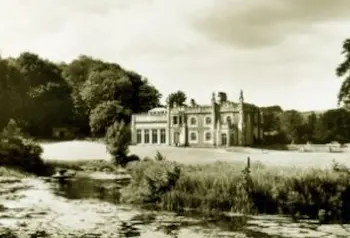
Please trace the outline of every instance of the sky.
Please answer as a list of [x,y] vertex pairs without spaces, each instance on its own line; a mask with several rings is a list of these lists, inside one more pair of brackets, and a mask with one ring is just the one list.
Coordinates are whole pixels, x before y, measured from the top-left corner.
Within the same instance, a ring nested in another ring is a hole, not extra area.
[[262,106],[279,104],[285,109],[312,110],[322,110],[337,107],[337,95],[342,79],[335,76],[335,68],[345,58],[341,54],[343,41],[350,36],[350,16],[348,12],[350,2],[345,0],[215,0],[49,0],[0,0],[0,53],[2,57],[17,56],[24,51],[30,51],[50,60],[69,62],[82,54],[117,63],[125,68],[143,74],[162,93],[164,99],[169,93],[179,90],[184,91],[189,98],[193,98],[199,103],[210,103],[212,92],[225,91],[229,100],[237,101],[242,88],[246,102]]

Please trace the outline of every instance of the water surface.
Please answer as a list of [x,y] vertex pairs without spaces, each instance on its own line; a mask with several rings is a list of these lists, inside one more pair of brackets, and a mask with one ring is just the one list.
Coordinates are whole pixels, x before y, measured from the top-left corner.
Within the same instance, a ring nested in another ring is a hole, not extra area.
[[[247,237],[260,238],[277,237],[260,232],[262,223],[255,220],[255,219],[237,215],[227,216],[223,215],[207,218],[192,214],[178,214],[127,207],[119,203],[120,191],[115,182],[110,180],[97,180],[81,177],[79,177],[74,180],[66,183],[51,183],[51,190],[55,195],[77,201],[91,199],[111,204],[123,212],[114,215],[121,221],[118,224],[119,235],[123,237],[175,237],[179,238],[192,237]],[[274,222],[280,224],[282,223],[287,224],[292,222],[285,218],[276,222],[274,219],[269,220],[270,224]],[[314,237],[312,236],[303,236],[306,237]]]

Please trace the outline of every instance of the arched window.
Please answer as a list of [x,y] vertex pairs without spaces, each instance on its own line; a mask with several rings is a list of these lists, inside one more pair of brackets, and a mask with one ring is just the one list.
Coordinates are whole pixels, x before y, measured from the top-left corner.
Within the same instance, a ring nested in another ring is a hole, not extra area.
[[207,125],[212,123],[211,116],[210,118],[209,116],[205,118],[205,122]]
[[230,115],[229,117],[228,115],[226,118],[226,123],[229,124],[232,122],[231,119]]
[[192,141],[196,141],[197,139],[197,134],[195,132],[191,132],[190,135],[190,140]]
[[190,120],[190,124],[192,125],[196,125],[197,121],[196,118],[192,117]]
[[206,141],[210,141],[211,139],[211,132],[206,132],[205,135],[205,139]]

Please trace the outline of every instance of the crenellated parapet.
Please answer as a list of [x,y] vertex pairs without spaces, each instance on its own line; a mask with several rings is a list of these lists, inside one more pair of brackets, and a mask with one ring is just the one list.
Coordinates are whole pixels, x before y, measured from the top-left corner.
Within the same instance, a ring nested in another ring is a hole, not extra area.
[[234,102],[228,101],[224,102],[220,105],[220,112],[234,112],[239,110],[239,104]]
[[197,113],[201,114],[199,113],[211,113],[212,109],[212,106],[208,105],[203,105],[201,106],[197,105],[199,106],[188,107],[186,108],[186,112],[189,113],[193,114]]
[[206,113],[211,113],[212,107],[213,106],[207,105],[196,105],[192,106],[175,106],[171,108],[171,114],[175,114],[188,113],[192,114],[199,113],[197,114]]

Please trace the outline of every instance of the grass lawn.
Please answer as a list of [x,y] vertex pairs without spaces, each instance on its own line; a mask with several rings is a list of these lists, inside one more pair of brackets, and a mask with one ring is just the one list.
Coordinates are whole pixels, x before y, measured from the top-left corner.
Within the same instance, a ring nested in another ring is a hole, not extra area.
[[[172,160],[186,164],[203,164],[212,163],[216,161],[237,162],[245,162],[248,155],[253,163],[259,161],[265,165],[274,166],[287,166],[323,168],[328,167],[332,164],[333,159],[339,163],[350,167],[350,152],[339,153],[315,152],[311,153],[306,152],[278,151],[247,148],[237,148],[235,152],[229,152],[223,149],[210,149],[188,148],[178,148],[163,146],[130,146],[130,152],[144,158],[145,156],[152,157],[156,154],[157,150],[165,156],[168,160]],[[67,141],[69,142],[46,143],[41,143],[44,150],[43,157],[46,160],[109,160],[110,157],[106,150],[105,145],[101,142],[75,141]]]

